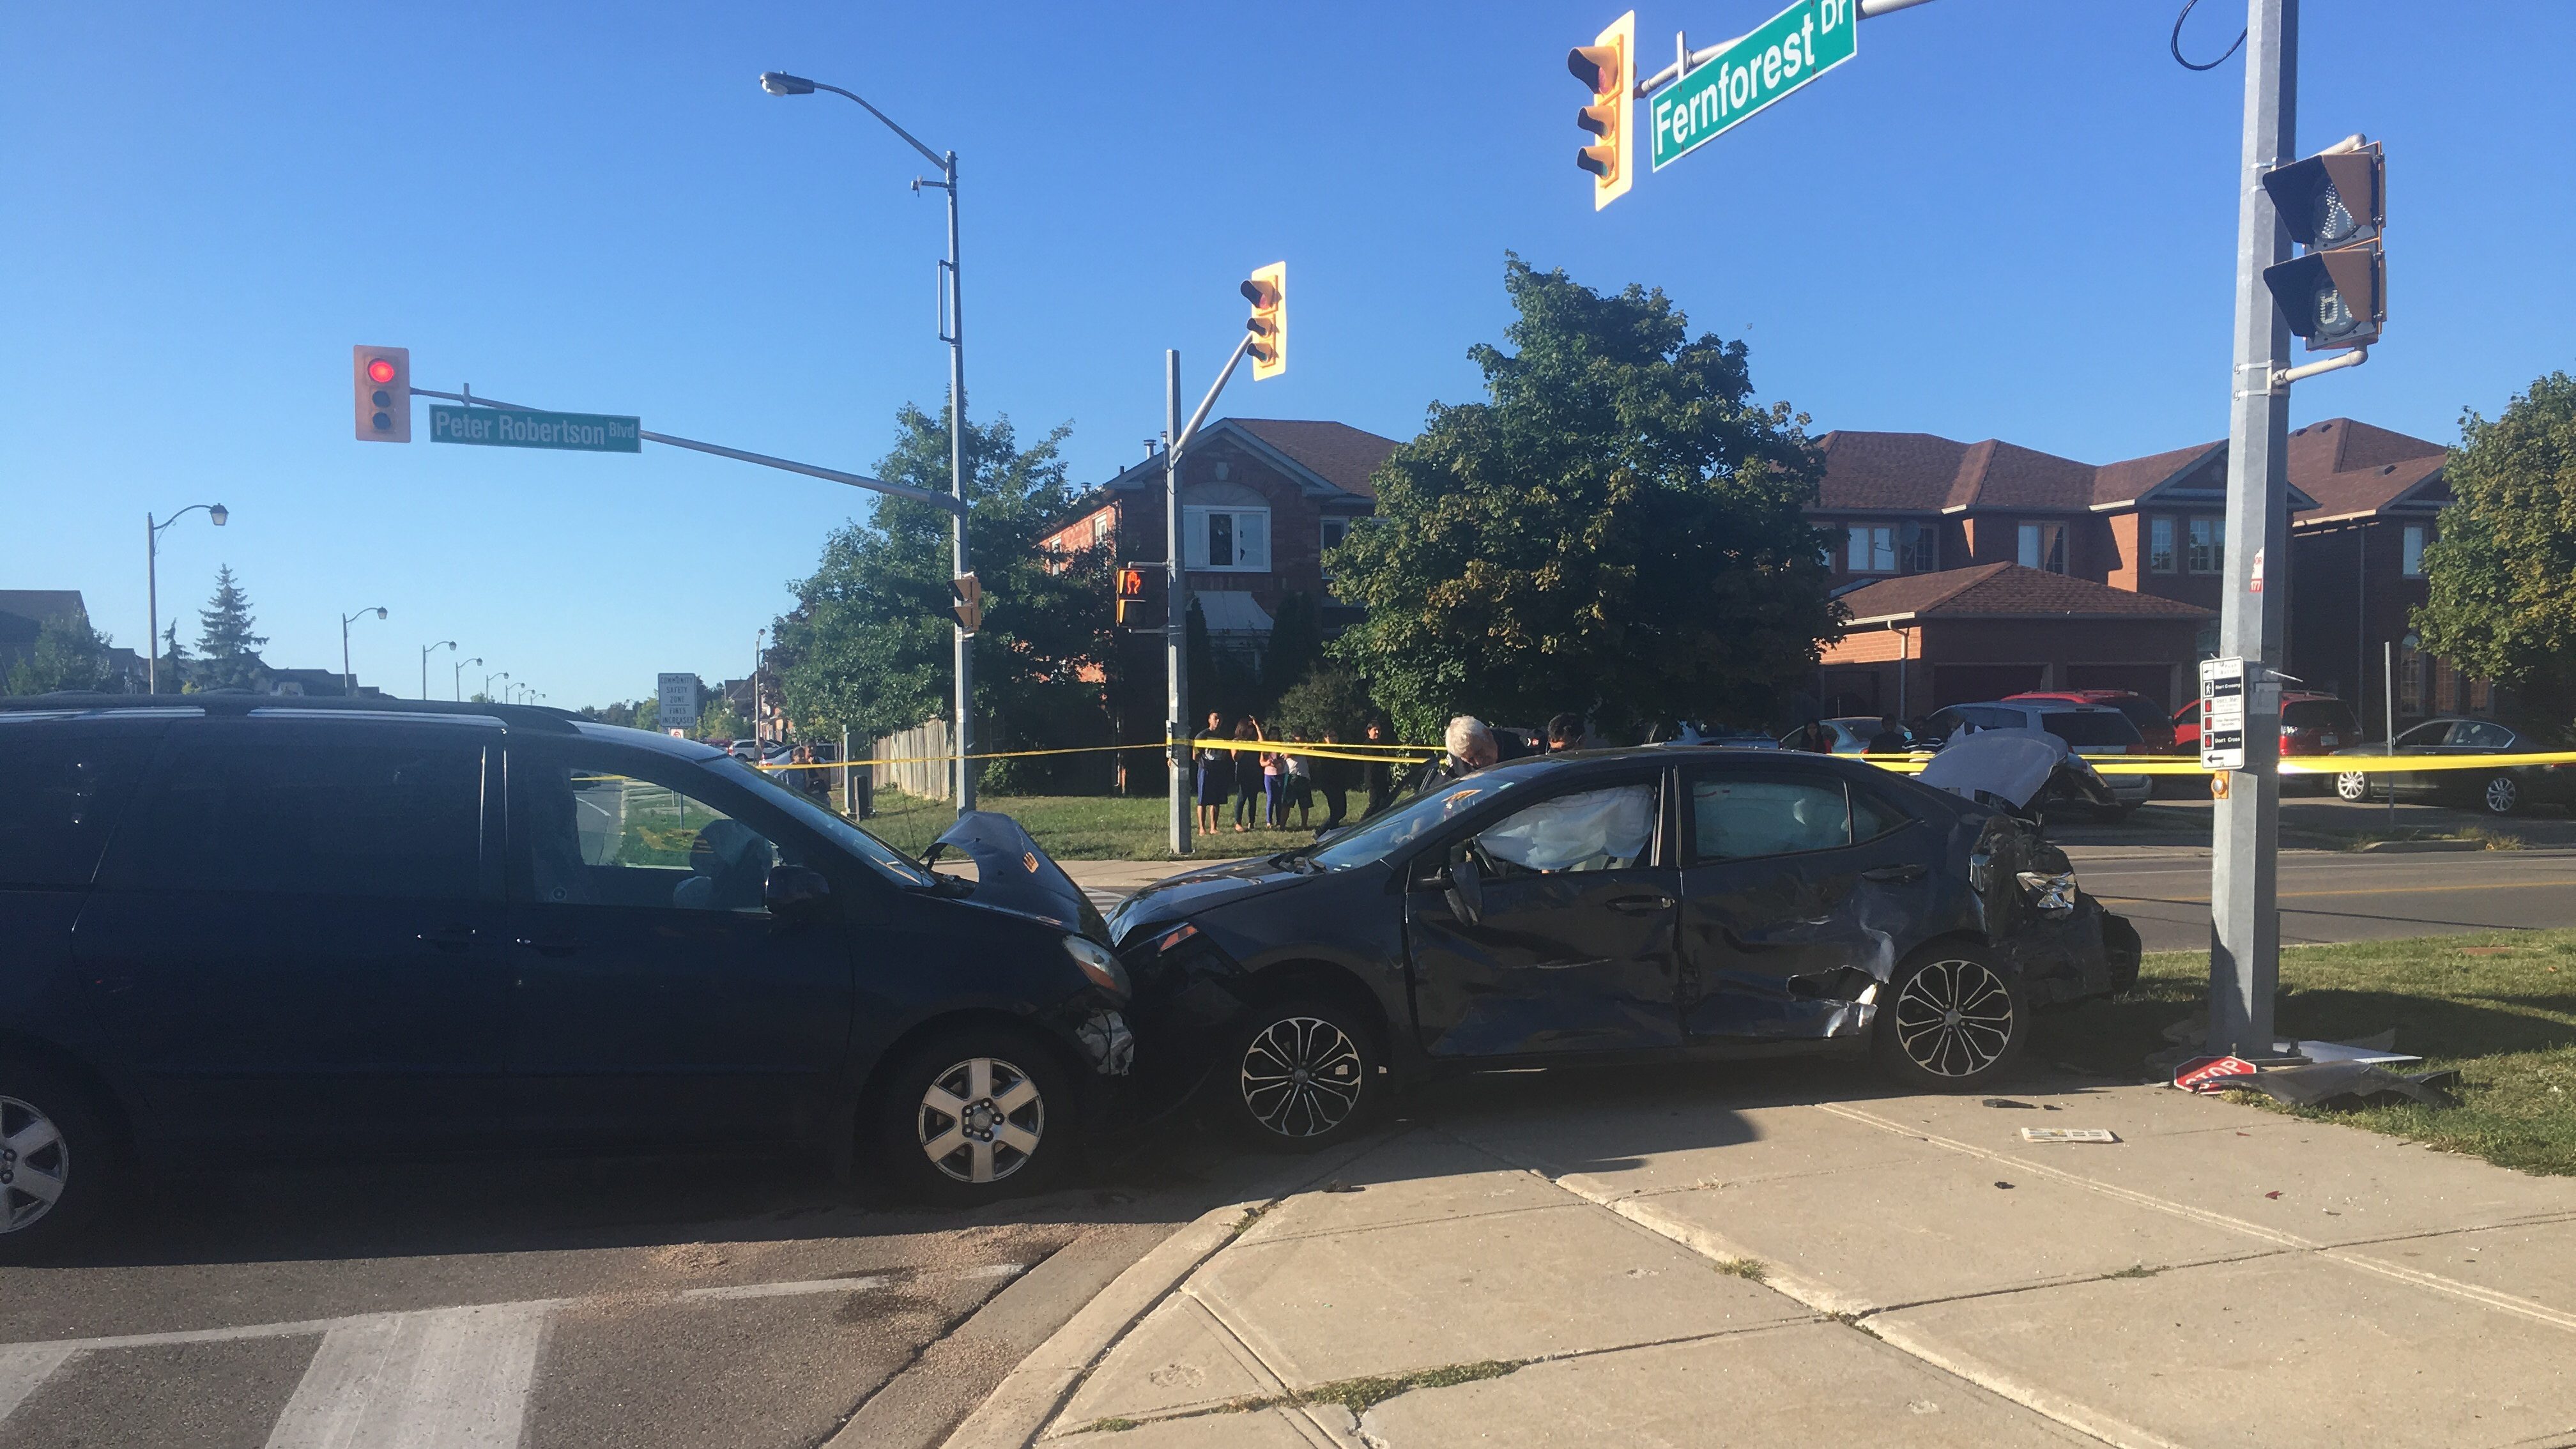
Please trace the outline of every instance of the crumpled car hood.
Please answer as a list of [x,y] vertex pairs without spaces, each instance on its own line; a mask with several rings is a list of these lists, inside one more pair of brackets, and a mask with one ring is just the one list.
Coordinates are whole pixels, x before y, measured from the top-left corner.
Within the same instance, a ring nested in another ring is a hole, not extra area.
[[1148,885],[1120,902],[1112,918],[1113,934],[1120,938],[1146,924],[1159,924],[1191,916],[1210,908],[1253,898],[1308,878],[1292,867],[1272,863],[1267,859],[1253,859],[1191,871]]
[[955,847],[976,863],[977,879],[971,899],[973,904],[1022,914],[1089,937],[1106,946],[1111,944],[1107,923],[1082,889],[1040,848],[1017,821],[999,813],[978,811],[963,813],[949,830],[941,835],[925,863],[936,858],[939,847]]
[[1920,783],[1973,801],[2002,803],[2015,810],[2026,809],[2062,771],[2067,775],[2068,792],[2107,801],[2112,798],[2092,765],[2055,735],[2033,729],[1991,729],[1964,736],[1944,746],[1916,777]]

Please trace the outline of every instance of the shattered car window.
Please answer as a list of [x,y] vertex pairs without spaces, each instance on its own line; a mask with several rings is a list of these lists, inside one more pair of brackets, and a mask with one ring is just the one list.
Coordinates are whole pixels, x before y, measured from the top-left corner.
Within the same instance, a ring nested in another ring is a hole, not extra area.
[[1844,787],[1837,781],[1799,781],[1772,779],[1704,778],[1692,783],[1692,802],[1697,854],[1701,860],[1738,859],[1838,848],[1853,843]]
[[1531,872],[1622,869],[1635,864],[1648,852],[1655,821],[1655,790],[1651,784],[1641,783],[1559,796],[1529,806],[1474,837],[1476,846],[1492,861]]
[[1367,822],[1314,853],[1309,859],[1326,870],[1338,870],[1375,862],[1419,839],[1424,833],[1522,781],[1516,773],[1488,771],[1460,779]]

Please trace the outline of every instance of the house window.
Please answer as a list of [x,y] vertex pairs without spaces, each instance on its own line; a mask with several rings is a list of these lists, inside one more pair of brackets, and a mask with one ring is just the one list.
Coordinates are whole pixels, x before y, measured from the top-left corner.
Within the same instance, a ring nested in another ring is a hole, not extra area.
[[2200,516],[2189,519],[2188,570],[2193,573],[2206,574],[2222,572],[2224,564],[2225,521],[2222,517]]
[[2149,533],[2148,566],[2151,572],[2171,574],[2177,569],[2175,520],[2170,517],[2159,517],[2150,518]]
[[2019,526],[2019,563],[2023,566],[2062,575],[2068,573],[2066,527],[2061,523],[2025,523]]
[[2421,715],[2424,711],[2423,668],[2423,657],[2417,649],[2401,644],[2398,653],[2398,704],[2400,713],[2411,716]]
[[1222,572],[1269,572],[1270,565],[1268,508],[1184,508],[1184,562],[1188,568]]
[[2424,525],[2412,524],[2404,527],[2402,537],[2401,574],[2407,578],[2419,578],[2423,576],[2422,559],[2427,531]]
[[1350,520],[1338,517],[1327,517],[1320,521],[1320,549],[1329,550],[1342,544],[1348,536]]
[[2473,678],[2466,682],[2466,711],[2475,714],[2486,714],[2492,709],[2492,694],[2490,682],[2482,678]]
[[1928,573],[1938,571],[1938,530],[1934,524],[1916,522],[1900,526],[1899,568],[1906,573]]
[[1886,525],[1850,524],[1847,529],[1848,544],[1847,566],[1850,573],[1893,573],[1896,569],[1895,529]]
[[2448,659],[2436,658],[2433,667],[2433,701],[2436,712],[2442,714],[2457,713],[2459,706],[2459,676],[2453,664]]
[[1094,545],[1105,542],[1110,538],[1113,527],[1113,516],[1105,512],[1092,519],[1091,538]]

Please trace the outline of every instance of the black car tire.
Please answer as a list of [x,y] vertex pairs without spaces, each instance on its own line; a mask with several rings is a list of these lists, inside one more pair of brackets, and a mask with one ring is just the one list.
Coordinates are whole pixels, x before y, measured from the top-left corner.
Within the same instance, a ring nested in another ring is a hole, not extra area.
[[1249,1013],[1230,1038],[1213,1076],[1223,1112],[1236,1136],[1264,1150],[1309,1153],[1342,1142],[1362,1131],[1385,1093],[1384,1052],[1372,1014],[1332,995],[1300,995],[1263,1004]]
[[2360,803],[2370,799],[2373,793],[2370,775],[2359,771],[2344,771],[2335,776],[2334,792],[2338,798],[2348,803]]
[[[867,1132],[891,1185],[904,1197],[962,1208],[1040,1191],[1054,1182],[1077,1149],[1082,1124],[1072,1079],[1052,1049],[1032,1032],[998,1024],[975,1024],[942,1033],[910,1050],[880,1079]],[[944,1155],[936,1150],[945,1142],[955,1143]]]
[[120,1145],[90,1095],[58,1073],[34,1064],[0,1061],[0,1264],[39,1261],[63,1244],[88,1232],[113,1200],[120,1166]]
[[2134,816],[2144,802],[2127,802],[2106,807],[2100,806],[2094,807],[2093,818],[2097,824],[2114,825],[2125,822]]
[[2500,817],[2514,815],[2523,805],[2523,792],[2520,780],[2508,773],[2500,773],[2486,778],[2481,784],[2478,794],[2478,807],[2486,814]]
[[1968,942],[1943,942],[1924,949],[1899,967],[1880,999],[1874,1027],[1873,1051],[1881,1068],[1900,1083],[1922,1091],[1966,1091],[1984,1086],[2014,1065],[2027,1038],[2031,1013],[2017,978],[1994,953]]

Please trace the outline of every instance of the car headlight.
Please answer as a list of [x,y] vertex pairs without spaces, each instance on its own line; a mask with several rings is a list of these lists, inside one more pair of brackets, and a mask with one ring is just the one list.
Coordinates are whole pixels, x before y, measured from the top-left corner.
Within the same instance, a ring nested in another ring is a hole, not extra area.
[[1088,938],[1075,935],[1068,935],[1063,938],[1063,948],[1076,965],[1094,984],[1124,997],[1132,994],[1128,977],[1123,966],[1111,952]]
[[2059,916],[2071,914],[2075,908],[2077,886],[2074,872],[2050,873],[2024,871],[2017,873],[2016,879],[2031,907],[2041,914]]

